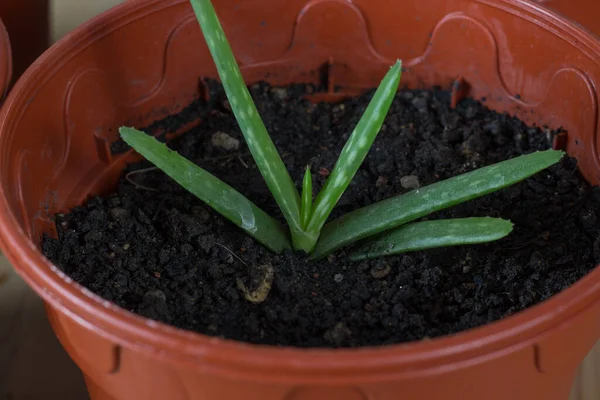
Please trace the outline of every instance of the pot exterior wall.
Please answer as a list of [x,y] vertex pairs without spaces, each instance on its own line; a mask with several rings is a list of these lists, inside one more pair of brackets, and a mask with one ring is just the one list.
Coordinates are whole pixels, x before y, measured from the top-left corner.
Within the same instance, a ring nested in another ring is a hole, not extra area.
[[[181,109],[204,92],[198,78],[217,74],[187,0],[131,0],[90,21],[44,54],[19,80],[0,113],[0,246],[17,271],[45,299],[51,323],[63,346],[84,372],[93,400],[166,399],[239,399],[250,400],[357,399],[566,400],[578,365],[600,335],[600,270],[596,270],[569,289],[542,304],[490,325],[444,338],[389,347],[354,350],[305,350],[252,346],[184,332],[133,315],[101,299],[71,281],[43,258],[37,246],[43,233],[53,234],[52,213],[65,211],[89,197],[109,191],[132,154],[111,154],[109,147],[120,125],[142,126]],[[411,87],[459,82],[457,95],[466,94],[485,100],[489,107],[516,114],[527,122],[565,128],[570,134],[557,144],[578,159],[584,176],[592,183],[600,183],[597,83],[600,79],[600,45],[592,36],[536,7],[513,0],[408,0],[400,3],[396,0],[305,0],[236,2],[213,0],[248,84],[266,78],[275,85],[307,80],[342,92],[322,94],[320,98],[332,100],[376,85],[396,58],[404,59],[403,83]]]
[[[517,348],[503,349],[496,354],[471,359],[461,363],[433,366],[429,371],[412,374],[389,375],[372,382],[349,382],[336,384],[295,382],[293,376],[288,377],[291,382],[274,384],[233,377],[225,377],[217,373],[198,373],[188,367],[175,364],[158,362],[152,352],[160,353],[160,349],[133,350],[121,347],[114,341],[99,337],[96,329],[91,329],[56,311],[49,309],[52,326],[71,357],[83,369],[87,386],[92,400],[124,400],[129,399],[162,400],[166,398],[177,400],[227,399],[232,400],[405,400],[481,400],[529,400],[533,399],[568,400],[577,367],[590,345],[588,338],[581,342],[580,327],[570,326],[549,335],[533,344]],[[585,320],[597,323],[600,307],[589,310]],[[575,340],[580,341],[580,345],[564,345]],[[596,333],[588,335],[591,340]]]

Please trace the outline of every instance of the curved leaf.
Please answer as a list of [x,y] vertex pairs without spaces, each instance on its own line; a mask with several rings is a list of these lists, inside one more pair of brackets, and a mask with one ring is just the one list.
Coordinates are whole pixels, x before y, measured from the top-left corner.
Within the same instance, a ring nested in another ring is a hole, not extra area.
[[152,163],[179,184],[226,218],[241,228],[254,238],[273,251],[278,253],[283,250],[291,247],[285,230],[279,222],[267,214],[245,197],[234,189],[205,170],[170,149],[164,144],[154,138],[134,128],[122,127],[120,133],[124,141],[145,158]]
[[483,217],[479,218],[450,219],[427,221],[407,224],[393,230],[385,232],[367,241],[350,254],[349,259],[356,261],[413,251],[442,247],[485,243],[503,238],[512,231],[513,225],[510,221],[496,218]]
[[345,145],[330,175],[315,200],[310,221],[306,230],[312,233],[317,237],[330,214],[355,175],[369,151],[381,128],[397,91],[401,76],[402,64],[399,59],[389,70],[379,85],[368,106]]
[[214,61],[231,107],[251,153],[270,191],[273,195],[291,229],[293,241],[296,234],[301,234],[302,230],[300,219],[300,195],[266,129],[247,88],[235,58],[210,0],[191,0],[191,2],[210,52]]
[[563,157],[564,152],[557,150],[546,150],[525,155],[485,167],[412,191],[400,196],[387,199],[351,212],[325,225],[311,258],[322,258],[338,249],[370,236],[383,232],[432,213],[504,188],[523,180],[556,163]]

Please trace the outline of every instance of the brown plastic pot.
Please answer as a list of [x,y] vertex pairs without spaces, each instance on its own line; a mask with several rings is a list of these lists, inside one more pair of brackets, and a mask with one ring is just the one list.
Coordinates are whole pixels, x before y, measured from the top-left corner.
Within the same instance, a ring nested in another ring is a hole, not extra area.
[[4,99],[6,92],[12,78],[12,59],[11,46],[8,33],[1,19],[0,22],[0,101]]
[[[488,326],[433,340],[377,348],[317,350],[257,346],[190,333],[133,315],[75,284],[44,258],[38,247],[42,232],[54,233],[51,215],[81,203],[90,195],[110,191],[124,165],[134,155],[112,156],[108,148],[121,124],[143,125],[179,110],[204,91],[198,88],[199,76],[216,76],[215,69],[187,0],[131,0],[78,28],[39,58],[16,85],[0,112],[0,245],[19,273],[46,301],[49,318],[62,344],[84,373],[93,400],[233,399],[246,400],[404,399],[451,400],[567,400],[577,367],[600,335],[600,269],[596,269],[575,285],[541,304]],[[600,79],[600,44],[589,34],[534,5],[511,0],[377,0],[279,0],[219,1],[215,4],[248,83],[267,78],[273,84],[310,81],[341,88],[343,94],[320,96],[329,100],[376,85],[396,58],[403,59],[407,69],[402,81],[409,86],[449,85],[456,80],[455,99],[466,94],[487,100],[489,107],[517,114],[527,122],[565,128],[570,133],[555,142],[577,158],[585,177],[594,184],[600,183],[597,86]]]
[[14,79],[18,78],[34,60],[46,50],[49,44],[49,0],[0,0],[0,15],[11,38],[13,47],[14,69]]

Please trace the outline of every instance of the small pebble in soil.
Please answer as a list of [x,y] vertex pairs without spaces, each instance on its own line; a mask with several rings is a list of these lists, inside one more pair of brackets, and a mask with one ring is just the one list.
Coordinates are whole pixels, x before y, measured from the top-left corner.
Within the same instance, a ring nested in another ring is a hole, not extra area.
[[325,177],[329,176],[330,172],[329,169],[325,168],[326,167],[321,167],[320,169],[319,167],[318,173],[321,177]]
[[239,140],[234,138],[228,134],[223,132],[217,132],[212,135],[212,139],[211,141],[213,146],[226,150],[230,151],[239,149],[240,144]]
[[384,176],[379,176],[377,179],[376,183],[376,187],[379,188],[383,187],[387,185],[388,181]]
[[381,279],[387,276],[391,272],[391,268],[390,265],[382,261],[382,262],[377,263],[372,267],[370,272],[374,279]]
[[352,334],[351,330],[347,326],[344,322],[340,322],[336,324],[335,323],[334,327],[326,331],[324,335],[324,339],[328,342],[334,345],[338,346],[346,341]]
[[400,180],[401,186],[406,189],[416,189],[420,188],[420,183],[418,177],[414,175],[410,175],[406,176],[403,176]]
[[271,91],[276,99],[280,100],[284,100],[288,98],[289,94],[288,95],[288,90],[285,88],[271,88]]

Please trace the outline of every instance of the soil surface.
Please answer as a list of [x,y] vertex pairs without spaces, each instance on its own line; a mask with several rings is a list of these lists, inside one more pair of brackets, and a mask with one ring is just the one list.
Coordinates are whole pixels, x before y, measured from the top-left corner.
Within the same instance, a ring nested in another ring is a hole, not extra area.
[[[95,199],[65,215],[57,215],[58,239],[44,237],[43,252],[74,280],[127,310],[181,328],[252,343],[309,347],[350,347],[399,343],[450,334],[495,321],[545,300],[585,276],[600,259],[600,193],[581,178],[574,161],[565,157],[562,162],[515,186],[435,214],[429,218],[492,216],[513,220],[516,229],[507,237],[491,244],[431,250],[358,263],[345,262],[343,251],[320,262],[308,262],[304,256],[290,251],[278,256],[270,253],[172,181],[145,161],[128,167],[113,194]],[[447,90],[400,91],[371,151],[331,218],[380,200],[499,161],[549,147],[553,131],[526,126],[517,119],[488,110],[483,104],[467,99],[451,110]],[[316,89],[302,84],[278,89],[261,83],[250,88],[269,131],[299,188],[306,164],[312,165],[315,191],[322,186],[349,134],[367,106],[372,92],[339,104],[310,104],[302,95]],[[198,101],[178,116],[172,116],[147,128],[173,130],[201,115],[206,121],[171,144],[172,148],[227,182],[272,215],[282,218],[250,155],[220,87],[214,85],[210,102]],[[264,303],[247,302],[237,284],[238,280],[255,289],[267,263],[274,267],[274,283]]]

